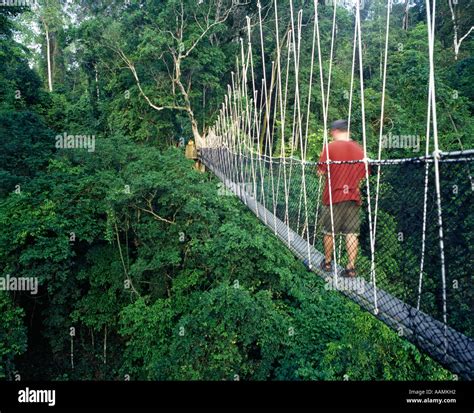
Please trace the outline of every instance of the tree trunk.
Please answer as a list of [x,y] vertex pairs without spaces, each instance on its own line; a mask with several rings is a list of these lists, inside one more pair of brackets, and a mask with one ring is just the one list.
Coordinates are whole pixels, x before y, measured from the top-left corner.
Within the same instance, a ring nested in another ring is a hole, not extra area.
[[474,26],[471,26],[469,30],[458,40],[458,34],[459,30],[458,21],[454,5],[458,4],[457,2],[453,4],[452,0],[448,0],[448,4],[450,9],[453,26],[453,42],[455,58],[457,62],[460,50],[460,47],[462,43],[471,33],[474,29]]
[[204,146],[204,139],[202,135],[200,134],[197,123],[193,117],[192,119],[190,115],[190,117],[192,130],[193,136],[196,146],[196,148],[200,148]]
[[408,30],[409,24],[409,1],[411,0],[405,0],[404,10],[404,14],[402,24],[402,29],[406,31]]
[[47,56],[47,62],[48,82],[48,88],[49,92],[53,92],[52,72],[50,42],[50,38],[48,26],[44,23],[46,36]]
[[183,56],[179,55],[174,58],[175,72],[175,77],[174,82],[177,85],[180,92],[184,99],[186,111],[190,120],[193,136],[196,146],[198,149],[204,145],[204,141],[202,136],[199,130],[197,122],[195,118],[194,113],[191,106],[191,103],[188,92],[184,86],[181,79],[181,60]]
[[98,74],[97,65],[96,62],[94,65],[95,77],[96,95],[98,101],[100,95],[99,91],[98,80]]

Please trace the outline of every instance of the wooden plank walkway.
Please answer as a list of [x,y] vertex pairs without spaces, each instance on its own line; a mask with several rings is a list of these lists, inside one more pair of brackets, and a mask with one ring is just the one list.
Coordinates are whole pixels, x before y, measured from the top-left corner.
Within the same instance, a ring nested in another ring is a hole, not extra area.
[[[244,184],[235,183],[228,179],[208,161],[204,158],[200,160],[224,183],[228,190],[232,191],[284,244],[314,272],[325,279],[330,288],[336,289],[392,328],[397,331],[401,331],[406,338],[452,372],[468,380],[474,380],[474,340],[453,329],[425,313],[420,311],[381,289],[359,277],[355,279],[347,279],[340,275],[342,268],[336,268],[338,275],[336,285],[334,273],[329,274],[320,270],[320,265],[324,258],[323,254],[309,244],[310,265],[308,265],[308,242],[252,197],[245,189]],[[374,289],[377,295],[378,311],[374,308]]]

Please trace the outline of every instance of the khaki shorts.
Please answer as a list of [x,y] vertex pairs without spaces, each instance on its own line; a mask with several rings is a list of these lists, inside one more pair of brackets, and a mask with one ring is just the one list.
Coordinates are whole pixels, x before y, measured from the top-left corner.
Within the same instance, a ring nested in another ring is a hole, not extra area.
[[[360,207],[356,201],[344,201],[346,202],[337,203],[332,206],[334,225],[334,234],[359,234],[360,230],[360,220],[359,213]],[[322,231],[326,234],[332,234],[330,206],[322,205],[321,219]]]

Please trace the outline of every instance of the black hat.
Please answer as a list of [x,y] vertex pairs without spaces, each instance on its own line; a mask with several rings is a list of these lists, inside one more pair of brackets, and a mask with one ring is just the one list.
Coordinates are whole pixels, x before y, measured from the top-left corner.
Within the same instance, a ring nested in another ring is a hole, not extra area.
[[331,130],[335,130],[346,131],[348,130],[348,122],[345,120],[341,119],[333,122],[332,122],[331,126]]

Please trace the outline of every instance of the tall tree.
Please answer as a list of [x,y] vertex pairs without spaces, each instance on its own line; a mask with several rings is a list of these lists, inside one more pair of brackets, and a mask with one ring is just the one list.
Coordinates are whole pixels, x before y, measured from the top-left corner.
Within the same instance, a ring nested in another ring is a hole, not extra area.
[[45,38],[45,46],[46,48],[45,55],[47,70],[47,80],[48,90],[52,93],[54,86],[55,56],[58,47],[57,36],[58,32],[63,28],[63,14],[60,0],[43,0],[42,2],[36,3],[36,10],[38,14],[38,18]]
[[462,21],[465,16],[461,16],[461,12],[458,7],[458,0],[448,0],[448,3],[451,14],[451,19],[453,26],[453,43],[455,58],[457,61],[461,45],[465,39],[469,36],[474,29],[474,26],[470,26],[467,30],[463,35],[461,31],[462,29]]
[[[148,11],[138,12],[150,23],[145,29],[142,40],[133,52],[127,49],[123,41],[124,30],[129,30],[125,27],[109,30],[107,44],[120,58],[132,74],[141,95],[150,107],[157,111],[174,110],[185,112],[189,120],[193,136],[198,146],[202,144],[203,135],[205,131],[199,127],[192,98],[196,72],[192,64],[205,47],[217,48],[218,44],[216,37],[230,17],[235,13],[237,9],[245,4],[235,0],[213,0],[206,4],[202,1],[198,2],[187,0],[168,0]],[[166,104],[163,99],[154,99],[143,85],[143,71],[146,67],[146,61],[140,57],[150,56],[150,51],[163,67],[163,72],[167,73],[168,81],[155,77],[156,84],[165,86],[165,90],[173,99]],[[154,48],[153,52],[150,47]]]

